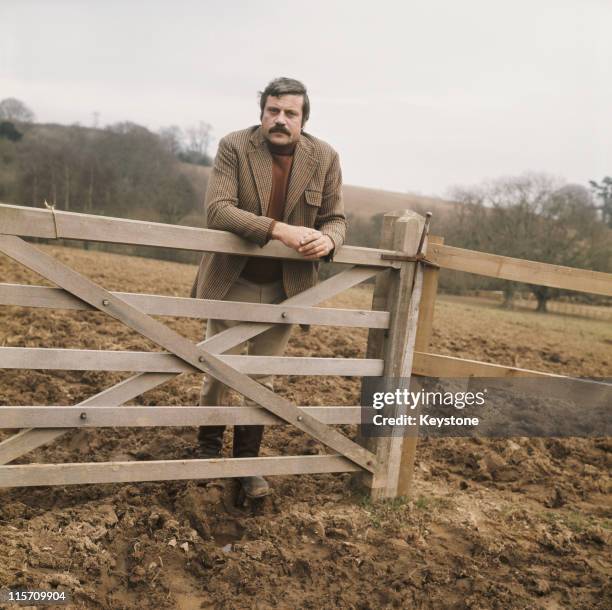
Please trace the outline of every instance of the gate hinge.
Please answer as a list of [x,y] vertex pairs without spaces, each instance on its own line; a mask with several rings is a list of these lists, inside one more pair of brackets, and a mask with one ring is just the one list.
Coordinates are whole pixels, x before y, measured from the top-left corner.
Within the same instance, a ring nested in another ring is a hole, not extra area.
[[416,262],[435,268],[440,268],[440,266],[426,258],[426,256],[422,253],[420,253],[415,256],[410,256],[400,251],[388,253],[381,253],[381,259],[386,260],[391,260],[405,262]]

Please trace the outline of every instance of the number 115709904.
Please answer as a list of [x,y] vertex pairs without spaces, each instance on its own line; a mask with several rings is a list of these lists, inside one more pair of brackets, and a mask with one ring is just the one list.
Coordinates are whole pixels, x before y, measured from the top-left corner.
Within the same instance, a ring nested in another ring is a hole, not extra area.
[[25,589],[6,589],[0,591],[0,602],[14,603],[26,605],[33,603],[45,605],[66,604],[70,602],[70,596],[68,592],[59,590]]

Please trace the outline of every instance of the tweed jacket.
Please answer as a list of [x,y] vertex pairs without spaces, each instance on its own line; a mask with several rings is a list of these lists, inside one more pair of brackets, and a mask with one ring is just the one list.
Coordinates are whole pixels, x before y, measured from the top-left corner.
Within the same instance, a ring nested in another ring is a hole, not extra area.
[[[263,247],[267,243],[269,230],[273,220],[266,216],[272,185],[272,157],[258,125],[232,133],[221,139],[209,180],[206,196],[207,228],[232,232]],[[343,244],[347,227],[341,191],[342,180],[338,154],[331,146],[309,134],[302,133],[295,149],[284,212],[283,222],[299,226],[313,227],[332,238],[335,246],[334,252]],[[247,256],[218,253],[205,253],[202,259],[191,292],[193,298],[222,299],[241,273],[248,260]],[[288,298],[317,284],[319,261],[282,260],[283,285]]]

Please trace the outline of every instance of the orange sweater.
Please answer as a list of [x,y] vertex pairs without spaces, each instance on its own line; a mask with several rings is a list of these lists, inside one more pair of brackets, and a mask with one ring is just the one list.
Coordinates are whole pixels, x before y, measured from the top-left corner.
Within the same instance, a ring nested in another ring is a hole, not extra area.
[[[268,143],[268,147],[272,155],[272,186],[268,208],[266,216],[278,221],[282,221],[293,158],[295,148],[294,144],[287,146],[275,146]],[[282,280],[282,259],[275,259],[259,257],[251,257],[244,268],[241,275],[249,281],[260,283],[267,283]]]

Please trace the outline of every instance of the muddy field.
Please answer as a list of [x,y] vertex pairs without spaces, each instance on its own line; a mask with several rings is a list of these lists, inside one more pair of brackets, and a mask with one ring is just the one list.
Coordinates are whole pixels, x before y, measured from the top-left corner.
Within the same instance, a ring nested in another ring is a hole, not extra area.
[[[373,503],[351,488],[349,474],[271,478],[273,492],[259,512],[235,509],[231,503],[232,483],[205,481],[0,489],[0,587],[62,588],[72,594],[74,607],[118,609],[281,608],[449,608],[498,609],[612,608],[610,581],[610,439],[515,439],[498,440],[452,439],[423,440],[419,445],[415,495],[409,500]],[[432,352],[585,377],[612,377],[612,327],[604,321],[498,310],[493,304],[442,297],[437,306]],[[160,349],[100,314],[1,306],[0,311],[0,345],[7,346],[143,350]],[[112,429],[66,433],[59,441],[25,455],[15,463],[166,459],[195,457],[196,428]],[[43,248],[111,290],[187,296],[196,270],[191,266],[68,249]],[[1,371],[0,405],[73,405],[130,374],[29,371]],[[277,378],[277,391],[297,404],[359,404],[359,378]],[[306,333],[294,330],[288,355],[357,357],[365,355],[366,330],[317,327]],[[137,399],[136,405],[197,405],[200,378],[184,374]],[[295,430],[273,427],[265,434],[263,455],[325,453],[323,447]],[[44,284],[38,277],[5,258],[0,258],[2,282]],[[371,289],[362,286],[336,298],[334,306],[367,308]],[[204,325],[196,320],[167,320],[177,331],[194,340],[201,339]]]

